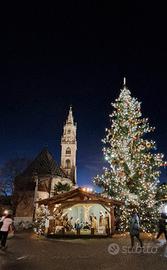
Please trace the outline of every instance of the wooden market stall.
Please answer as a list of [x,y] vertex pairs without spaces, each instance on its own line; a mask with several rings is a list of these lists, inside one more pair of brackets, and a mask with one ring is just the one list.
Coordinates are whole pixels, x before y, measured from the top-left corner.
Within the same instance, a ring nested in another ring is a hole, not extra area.
[[[112,199],[93,192],[90,192],[83,188],[77,188],[67,192],[62,193],[50,198],[38,201],[37,203],[38,209],[41,205],[47,207],[49,213],[48,222],[48,235],[58,235],[62,234],[64,235],[68,235],[72,234],[77,236],[81,236],[85,231],[79,223],[79,219],[80,217],[80,222],[84,221],[90,230],[86,230],[88,235],[109,235],[113,234],[115,224],[114,207],[117,206],[119,207],[124,204],[122,201],[117,201]],[[78,228],[76,222],[72,227],[71,221],[74,215],[78,222]],[[102,215],[102,209],[104,210],[106,216]],[[61,219],[60,218],[65,217],[66,223]],[[68,229],[68,224],[71,224],[71,229]],[[57,233],[57,230],[58,227],[62,229]],[[100,218],[97,221],[97,216]]]

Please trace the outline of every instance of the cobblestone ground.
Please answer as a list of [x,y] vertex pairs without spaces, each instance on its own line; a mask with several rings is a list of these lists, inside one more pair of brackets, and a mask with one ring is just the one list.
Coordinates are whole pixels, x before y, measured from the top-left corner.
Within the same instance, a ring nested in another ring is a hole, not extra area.
[[159,242],[151,240],[145,240],[142,254],[138,248],[133,251],[129,250],[130,243],[129,238],[114,237],[110,239],[83,239],[71,240],[37,239],[32,233],[22,233],[17,235],[12,239],[8,240],[8,249],[4,252],[0,251],[0,270],[39,270],[37,269],[44,270],[67,270],[88,270],[110,270],[108,269],[117,270],[125,269],[132,270],[149,270],[154,269],[167,270],[167,244],[162,240]]

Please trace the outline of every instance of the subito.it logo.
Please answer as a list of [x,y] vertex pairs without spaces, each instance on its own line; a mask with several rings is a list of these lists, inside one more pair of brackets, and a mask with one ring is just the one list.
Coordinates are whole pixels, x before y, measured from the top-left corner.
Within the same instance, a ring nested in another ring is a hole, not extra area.
[[119,253],[120,249],[119,245],[115,243],[113,243],[108,246],[108,250],[109,254],[113,255],[117,255]]

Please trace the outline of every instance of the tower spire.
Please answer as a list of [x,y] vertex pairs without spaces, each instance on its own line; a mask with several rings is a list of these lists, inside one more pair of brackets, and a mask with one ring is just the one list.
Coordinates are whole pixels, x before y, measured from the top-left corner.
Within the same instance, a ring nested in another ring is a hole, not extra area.
[[68,113],[67,123],[69,123],[73,124],[73,117],[72,110],[72,106],[70,104],[69,115]]

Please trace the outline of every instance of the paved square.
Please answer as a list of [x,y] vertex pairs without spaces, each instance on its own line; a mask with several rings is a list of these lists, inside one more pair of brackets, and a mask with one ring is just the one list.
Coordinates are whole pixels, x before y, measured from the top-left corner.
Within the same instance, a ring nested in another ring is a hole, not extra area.
[[130,239],[126,238],[114,237],[110,239],[85,239],[67,240],[45,239],[38,239],[31,233],[19,233],[12,239],[8,240],[8,248],[6,252],[0,251],[0,270],[45,270],[75,270],[119,270],[123,269],[132,270],[152,270],[167,270],[167,246],[162,239],[159,243],[157,241],[145,240],[144,243],[144,249],[141,254],[139,249],[135,254],[129,249],[130,245]]

